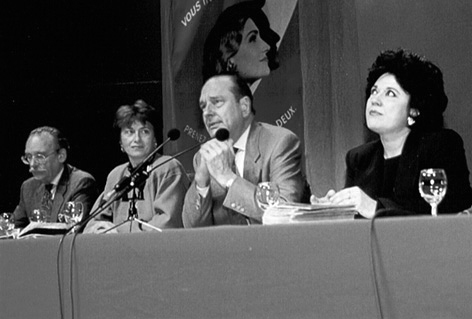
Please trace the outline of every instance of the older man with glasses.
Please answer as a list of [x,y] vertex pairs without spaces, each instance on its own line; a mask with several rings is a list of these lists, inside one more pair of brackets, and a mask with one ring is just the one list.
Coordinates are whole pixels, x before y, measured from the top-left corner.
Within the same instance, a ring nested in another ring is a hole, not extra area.
[[68,201],[82,202],[84,209],[84,218],[87,216],[98,194],[94,178],[88,173],[80,170],[66,163],[69,144],[58,129],[45,126],[33,130],[28,137],[25,148],[25,153],[21,158],[22,162],[29,166],[29,171],[33,176],[22,184],[19,203],[14,212],[15,223],[16,227],[25,227],[39,215],[41,220],[47,222],[58,222],[58,216]]

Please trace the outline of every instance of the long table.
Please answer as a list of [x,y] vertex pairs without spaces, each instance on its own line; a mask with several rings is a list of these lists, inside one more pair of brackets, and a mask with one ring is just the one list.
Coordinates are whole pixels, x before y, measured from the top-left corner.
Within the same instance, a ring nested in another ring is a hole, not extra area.
[[375,220],[373,231],[369,220],[359,220],[283,225],[165,230],[161,233],[78,235],[73,243],[72,236],[65,237],[58,264],[57,260],[60,237],[52,237],[0,241],[0,318],[62,318],[79,318],[363,318],[471,318],[472,311],[472,218],[465,216],[389,218]]

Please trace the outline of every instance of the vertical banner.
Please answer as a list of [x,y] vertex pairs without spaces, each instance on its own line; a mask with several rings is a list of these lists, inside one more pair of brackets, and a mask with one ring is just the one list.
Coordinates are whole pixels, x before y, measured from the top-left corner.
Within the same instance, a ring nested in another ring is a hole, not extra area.
[[[254,94],[254,107],[256,111],[256,120],[288,128],[298,135],[303,145],[302,79],[301,75],[298,12],[297,0],[238,0],[169,0],[161,1],[162,45],[163,113],[164,135],[170,128],[178,128],[182,133],[180,139],[167,146],[165,153],[171,155],[197,144],[206,141],[209,137],[203,125],[198,104],[201,87],[206,77],[222,71],[234,71],[247,80]],[[178,158],[189,172],[193,172],[192,159],[196,150]],[[254,32],[261,37],[258,41],[254,41]]]

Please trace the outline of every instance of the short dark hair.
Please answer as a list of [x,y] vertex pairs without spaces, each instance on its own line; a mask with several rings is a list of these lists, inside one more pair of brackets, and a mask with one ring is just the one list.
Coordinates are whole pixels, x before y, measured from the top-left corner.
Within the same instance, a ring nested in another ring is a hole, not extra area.
[[440,69],[436,65],[429,61],[424,57],[403,49],[389,50],[381,52],[369,70],[366,89],[366,102],[370,95],[371,89],[380,76],[386,73],[393,74],[399,84],[410,96],[409,108],[419,109],[420,115],[415,118],[416,123],[410,128],[426,131],[430,131],[437,130],[443,127],[444,123],[443,115],[448,103],[448,99],[444,88],[443,75]]
[[56,145],[59,149],[64,149],[69,150],[70,146],[67,140],[60,130],[54,127],[47,126],[43,126],[34,129],[30,132],[29,137],[33,136],[34,135],[39,135],[43,133],[47,133],[51,135],[55,141]]
[[242,33],[245,24],[248,19],[252,19],[258,28],[262,39],[268,44],[270,48],[267,54],[268,59],[268,63],[270,70],[276,70],[279,66],[277,47],[277,43],[281,38],[275,31],[270,28],[269,20],[261,8],[265,5],[265,0],[252,0],[238,3],[225,9],[219,16],[215,24],[206,38],[204,46],[203,65],[202,73],[204,82],[213,75],[224,73],[223,72],[237,74],[237,70],[231,68],[228,64],[229,59],[237,53],[242,40]]
[[147,122],[152,123],[155,134],[159,128],[160,124],[159,124],[156,110],[150,105],[149,105],[144,101],[139,99],[135,101],[133,105],[124,105],[120,106],[116,112],[114,124],[114,127],[121,129],[131,126],[133,122],[138,121],[144,124]]
[[253,95],[246,81],[245,81],[240,77],[238,75],[232,74],[220,74],[212,77],[212,78],[219,77],[228,77],[232,83],[231,89],[230,89],[236,100],[238,100],[238,101],[242,98],[247,96],[250,100],[251,106],[251,111],[254,115],[255,113],[255,109],[253,105],[253,99],[254,101]]

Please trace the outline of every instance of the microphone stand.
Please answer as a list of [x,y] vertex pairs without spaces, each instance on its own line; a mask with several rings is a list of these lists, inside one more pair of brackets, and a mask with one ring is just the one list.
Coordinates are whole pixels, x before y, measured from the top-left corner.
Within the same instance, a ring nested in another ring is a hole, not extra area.
[[142,189],[136,186],[132,188],[132,196],[129,202],[128,218],[124,221],[103,232],[106,233],[129,222],[130,224],[130,233],[132,229],[132,224],[135,220],[139,225],[139,227],[142,231],[142,226],[144,225],[148,227],[157,231],[162,232],[162,229],[161,229],[139,219],[138,217],[138,213],[136,205],[137,200],[143,200],[143,196]]
[[[137,175],[136,179],[131,182],[133,189],[133,194],[132,198],[130,202],[129,214],[128,219],[119,224],[114,226],[107,230],[103,232],[106,233],[130,221],[130,232],[132,228],[132,222],[134,221],[138,222],[141,226],[144,225],[160,232],[163,230],[137,218],[137,213],[135,204],[136,198],[135,199],[136,192],[136,188],[143,184],[149,176],[149,173],[161,166],[178,157],[200,146],[203,143],[199,143],[188,148],[182,151],[175,154],[164,161],[153,167],[149,170],[143,171],[143,174]],[[122,191],[109,201],[112,202],[123,196],[124,192],[128,190],[126,188]]]

